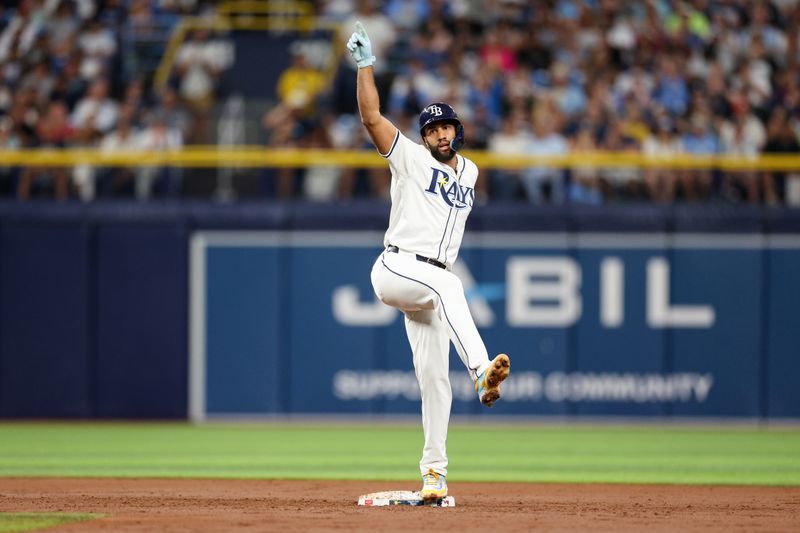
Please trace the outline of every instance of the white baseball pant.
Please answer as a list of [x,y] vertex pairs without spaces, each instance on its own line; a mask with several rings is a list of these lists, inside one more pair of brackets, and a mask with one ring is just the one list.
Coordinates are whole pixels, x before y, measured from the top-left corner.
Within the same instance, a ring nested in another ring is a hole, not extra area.
[[416,254],[401,251],[395,252],[384,251],[375,262],[371,274],[371,280],[375,293],[382,302],[404,311],[406,331],[413,354],[413,362],[421,393],[424,447],[419,469],[423,475],[431,469],[442,475],[447,475],[446,441],[452,400],[452,393],[449,377],[449,342],[452,342],[474,382],[490,365],[487,351],[470,313],[461,280],[451,272],[416,259]]

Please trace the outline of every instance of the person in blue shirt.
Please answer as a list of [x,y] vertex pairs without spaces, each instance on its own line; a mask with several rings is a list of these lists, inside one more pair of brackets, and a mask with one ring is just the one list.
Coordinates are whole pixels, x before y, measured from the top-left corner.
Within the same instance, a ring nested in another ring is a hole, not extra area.
[[[681,146],[683,153],[700,156],[704,155],[712,156],[720,152],[720,145],[718,136],[711,127],[711,120],[709,116],[701,112],[696,112],[691,117],[688,130],[681,138]],[[712,178],[712,172],[708,169],[686,169],[679,174],[679,187],[683,194],[683,198],[688,201],[707,200],[711,194]]]

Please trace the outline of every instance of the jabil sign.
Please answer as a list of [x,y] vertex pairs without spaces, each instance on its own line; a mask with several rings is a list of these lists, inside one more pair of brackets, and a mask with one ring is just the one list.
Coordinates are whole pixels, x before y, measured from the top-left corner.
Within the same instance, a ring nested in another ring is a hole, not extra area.
[[[583,299],[581,294],[582,274],[581,266],[573,258],[565,256],[512,256],[507,260],[504,293],[506,322],[511,327],[569,327],[578,322],[584,312]],[[664,257],[651,257],[646,264],[646,323],[653,328],[711,328],[715,321],[715,309],[710,305],[688,305],[670,301],[670,265]],[[358,289],[352,285],[336,287],[332,295],[332,312],[338,322],[351,326],[377,326],[391,324],[397,317],[398,311],[379,302],[374,296],[368,301],[362,301]],[[625,323],[624,286],[625,265],[619,257],[607,256],[602,259],[599,266],[599,321],[605,328],[619,328]],[[486,327],[494,324],[495,318],[487,297],[464,264],[460,261],[453,270],[461,279],[467,292],[473,317],[478,326]]]

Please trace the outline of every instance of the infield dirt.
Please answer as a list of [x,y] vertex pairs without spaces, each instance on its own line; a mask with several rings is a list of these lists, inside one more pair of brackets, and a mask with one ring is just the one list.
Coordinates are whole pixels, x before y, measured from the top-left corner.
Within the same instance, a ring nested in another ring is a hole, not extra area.
[[456,497],[456,509],[400,507],[368,508],[355,505],[359,494],[392,489],[418,490],[414,482],[151,479],[1,478],[0,483],[0,512],[41,512],[104,513],[106,518],[60,526],[46,531],[129,532],[248,532],[286,530],[411,531],[429,529],[435,522],[437,530],[558,531],[796,531],[800,522],[800,487],[746,487],[720,486],[545,484],[504,483],[500,484],[450,482],[450,493]]

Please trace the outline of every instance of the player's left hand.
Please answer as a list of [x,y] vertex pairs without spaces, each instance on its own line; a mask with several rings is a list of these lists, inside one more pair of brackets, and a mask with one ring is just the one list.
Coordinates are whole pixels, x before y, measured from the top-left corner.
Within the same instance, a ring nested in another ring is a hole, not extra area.
[[371,42],[364,27],[359,20],[356,24],[356,30],[351,36],[346,45],[348,50],[359,68],[364,68],[373,65],[376,59],[372,53]]

